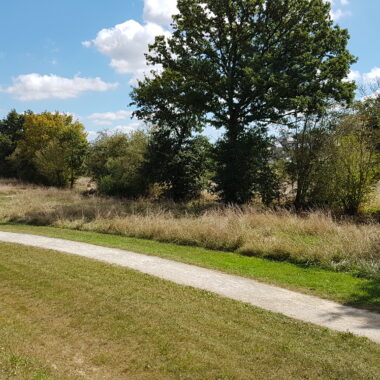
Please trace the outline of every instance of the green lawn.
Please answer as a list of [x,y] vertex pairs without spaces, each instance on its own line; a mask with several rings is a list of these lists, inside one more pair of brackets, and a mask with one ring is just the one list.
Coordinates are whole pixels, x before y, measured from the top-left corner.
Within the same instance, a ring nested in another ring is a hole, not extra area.
[[380,346],[365,339],[331,331],[268,312],[203,291],[178,285],[126,269],[75,256],[58,253],[52,254],[45,250],[0,242],[0,379],[7,379],[247,379],[379,379],[380,367]]
[[373,279],[360,278],[348,273],[341,273],[325,270],[315,267],[303,267],[285,262],[277,262],[258,258],[242,256],[235,253],[216,251],[195,247],[184,246],[141,239],[119,236],[49,227],[40,227],[20,225],[0,225],[0,230],[34,234],[90,243],[110,247],[114,247],[167,258],[204,267],[216,269],[226,272],[252,278],[269,283],[334,300],[344,304],[380,311],[380,281]]

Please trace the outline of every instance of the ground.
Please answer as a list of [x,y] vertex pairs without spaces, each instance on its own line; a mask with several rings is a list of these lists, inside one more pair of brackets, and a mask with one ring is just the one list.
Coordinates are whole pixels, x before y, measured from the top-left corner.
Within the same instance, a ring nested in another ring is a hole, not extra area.
[[43,250],[10,244],[0,244],[0,289],[2,306],[0,310],[0,378],[38,379],[61,378],[121,379],[125,378],[146,379],[174,378],[191,379],[262,379],[378,379],[380,371],[380,346],[349,334],[336,333],[264,311],[205,292],[174,284],[132,271],[81,258],[58,253],[52,254]]

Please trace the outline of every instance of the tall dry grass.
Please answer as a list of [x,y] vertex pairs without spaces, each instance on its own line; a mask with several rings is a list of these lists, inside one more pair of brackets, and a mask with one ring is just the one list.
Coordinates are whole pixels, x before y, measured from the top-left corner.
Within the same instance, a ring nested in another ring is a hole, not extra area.
[[300,216],[284,210],[274,212],[247,207],[243,208],[223,207],[205,201],[179,205],[168,203],[157,203],[144,200],[134,201],[125,201],[109,198],[93,197],[85,197],[78,191],[62,190],[51,188],[45,188],[2,180],[0,184],[0,219],[6,222],[12,222],[55,226],[144,238],[221,250],[232,251],[243,254],[312,265],[319,265],[336,270],[353,270],[362,274],[380,277],[380,225],[376,223],[356,224],[351,221],[335,221],[331,215],[321,212],[314,212]]

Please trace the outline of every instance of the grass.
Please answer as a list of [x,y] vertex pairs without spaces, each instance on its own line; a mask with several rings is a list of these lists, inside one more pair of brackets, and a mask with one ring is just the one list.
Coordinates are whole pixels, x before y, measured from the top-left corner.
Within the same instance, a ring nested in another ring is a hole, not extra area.
[[365,339],[320,328],[214,295],[207,292],[177,285],[136,272],[79,257],[57,253],[53,255],[46,251],[36,248],[0,243],[0,379],[33,379],[230,379],[378,379],[380,371],[380,346]]
[[162,243],[151,240],[131,238],[120,236],[50,227],[39,227],[24,225],[0,225],[0,230],[14,232],[33,234],[70,240],[123,249],[166,258],[255,279],[306,293],[334,300],[344,304],[380,311],[380,280],[356,277],[348,273],[342,273],[325,270],[317,267],[305,267],[289,263],[272,261],[259,258],[243,256],[228,252],[209,250],[203,248],[183,246],[170,243]]
[[18,223],[62,227],[88,231],[93,231],[201,247],[209,249],[219,250],[313,266],[317,265],[335,271],[352,271],[371,278],[380,278],[380,225],[376,223],[356,224],[349,220],[336,221],[330,215],[320,212],[315,212],[303,215],[296,215],[287,211],[261,211],[251,207],[242,208],[222,207],[209,201],[202,201],[185,204],[176,204],[143,200],[135,201],[126,201],[108,198],[82,196],[80,191],[49,189],[12,181],[1,180],[0,185],[0,220],[10,223]]

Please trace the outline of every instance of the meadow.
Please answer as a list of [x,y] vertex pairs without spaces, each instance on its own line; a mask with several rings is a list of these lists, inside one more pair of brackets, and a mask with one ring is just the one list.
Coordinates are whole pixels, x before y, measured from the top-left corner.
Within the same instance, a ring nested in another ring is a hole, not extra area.
[[[222,206],[209,199],[179,204],[141,199],[135,201],[89,195],[85,196],[86,184],[82,179],[75,190],[40,187],[11,180],[0,180],[0,220],[4,223],[12,223],[60,227],[85,231],[91,231],[199,247],[214,250],[233,252],[241,255],[259,257],[273,260],[286,261],[304,266],[316,266],[335,271],[348,271],[360,276],[379,279],[380,273],[380,224],[369,218],[360,222],[349,219],[339,219],[326,212],[318,211],[300,214],[285,210],[269,211],[250,205],[241,208]],[[377,205],[372,203],[372,209]]]

